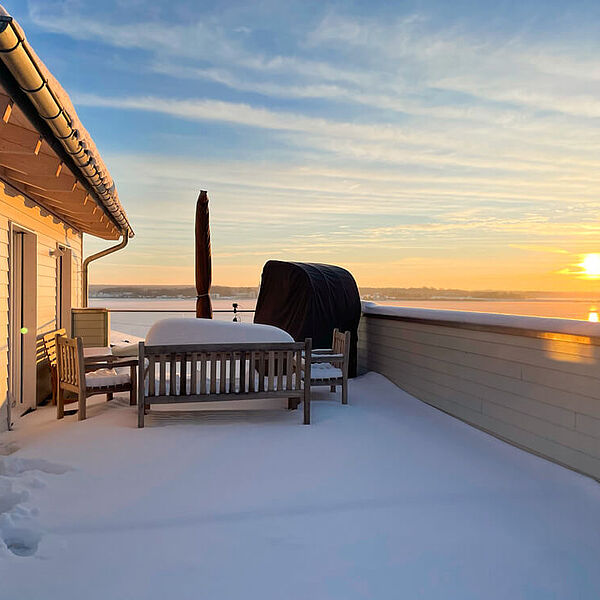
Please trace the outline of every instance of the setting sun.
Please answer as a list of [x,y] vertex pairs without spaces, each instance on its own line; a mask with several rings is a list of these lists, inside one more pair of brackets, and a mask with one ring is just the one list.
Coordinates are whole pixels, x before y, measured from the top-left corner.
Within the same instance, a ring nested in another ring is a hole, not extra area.
[[600,277],[600,254],[596,253],[584,255],[583,261],[579,264],[583,269],[584,275],[588,278],[596,278]]

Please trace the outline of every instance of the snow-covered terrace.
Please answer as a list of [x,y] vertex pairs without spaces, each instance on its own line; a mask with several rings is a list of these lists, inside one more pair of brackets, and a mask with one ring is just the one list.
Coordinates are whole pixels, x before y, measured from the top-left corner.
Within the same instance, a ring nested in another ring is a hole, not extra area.
[[22,420],[18,430],[3,436],[4,451],[17,450],[0,459],[0,597],[25,599],[188,598],[226,599],[247,598],[342,598],[439,598],[448,599],[565,598],[594,599],[600,597],[600,486],[593,480],[500,441],[409,396],[380,375],[370,373],[350,382],[350,405],[343,406],[326,392],[315,392],[312,426],[301,426],[298,411],[274,410],[150,413],[145,430],[136,429],[135,409],[124,400],[92,401],[86,422],[77,422],[75,415],[57,423],[52,408],[43,408]]

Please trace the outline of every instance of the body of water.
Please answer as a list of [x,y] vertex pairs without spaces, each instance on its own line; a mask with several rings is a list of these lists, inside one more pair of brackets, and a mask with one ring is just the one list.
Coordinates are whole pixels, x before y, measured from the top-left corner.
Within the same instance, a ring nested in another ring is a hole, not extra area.
[[[509,314],[550,317],[597,321],[600,305],[586,300],[540,300],[458,300],[454,301],[436,300],[400,300],[378,301],[379,304],[413,307]],[[90,298],[90,306],[103,307],[116,311],[111,313],[111,329],[142,338],[156,320],[170,317],[189,318],[194,316],[195,304],[194,299],[136,299],[114,298]],[[213,309],[217,310],[232,309],[232,303],[237,301],[239,309],[255,309],[256,299],[213,299]],[[233,313],[215,313],[214,318],[218,320],[233,321]],[[253,322],[253,313],[240,313],[237,319],[243,322]],[[174,312],[141,312],[137,313],[127,312],[120,313],[119,310],[170,311]],[[186,310],[191,312],[175,312]]]
[[[122,298],[90,298],[89,305],[93,307],[103,307],[111,310],[111,329],[131,335],[143,338],[154,322],[166,318],[193,318],[195,314],[195,299],[172,299],[138,298],[134,299]],[[232,310],[232,303],[237,301],[239,310],[255,309],[256,299],[212,299],[213,310]],[[234,317],[233,312],[224,313],[214,312],[214,319],[224,321],[232,321]],[[252,322],[254,313],[238,313],[237,320],[243,322]],[[118,312],[121,310],[160,311],[162,312]]]

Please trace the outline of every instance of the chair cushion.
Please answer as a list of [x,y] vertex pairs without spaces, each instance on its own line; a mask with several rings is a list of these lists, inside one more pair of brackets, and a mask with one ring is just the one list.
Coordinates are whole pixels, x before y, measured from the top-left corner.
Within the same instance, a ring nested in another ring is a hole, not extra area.
[[121,367],[117,369],[111,368],[103,368],[86,374],[86,387],[100,387],[120,385],[130,383],[130,376],[129,369]]
[[311,366],[311,380],[329,379],[333,379],[342,378],[343,375],[342,370],[334,366],[330,363],[312,363]]

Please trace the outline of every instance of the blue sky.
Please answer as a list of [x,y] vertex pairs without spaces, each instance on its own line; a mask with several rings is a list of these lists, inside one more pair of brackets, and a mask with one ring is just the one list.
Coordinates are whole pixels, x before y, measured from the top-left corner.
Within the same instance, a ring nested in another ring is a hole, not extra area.
[[[114,0],[101,2],[32,0],[3,3],[24,27],[31,44],[68,91],[109,166],[137,234],[128,249],[94,266],[94,282],[191,283],[193,275],[193,212],[198,189],[210,191],[215,284],[258,284],[262,264],[270,258],[331,262],[351,268],[361,285],[534,289],[592,289],[596,282],[572,276],[583,254],[600,251],[598,211],[600,204],[600,2],[223,2]],[[85,243],[89,252],[103,245],[91,239]]]

